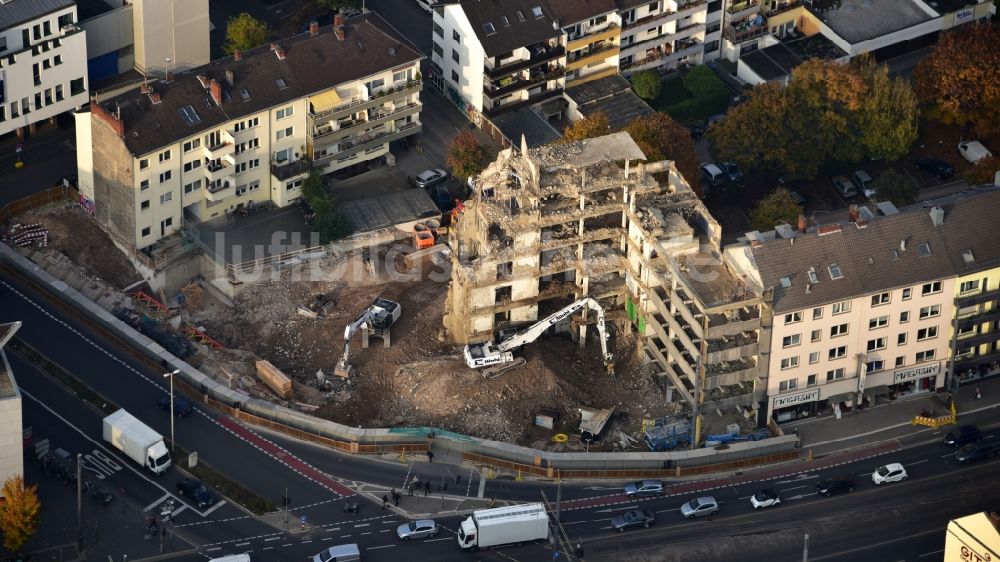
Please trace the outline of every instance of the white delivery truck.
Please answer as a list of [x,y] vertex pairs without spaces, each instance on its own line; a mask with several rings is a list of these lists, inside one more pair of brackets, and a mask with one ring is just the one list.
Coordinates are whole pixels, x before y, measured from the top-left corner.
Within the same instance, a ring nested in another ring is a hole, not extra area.
[[171,464],[170,454],[164,444],[163,437],[159,434],[123,409],[120,409],[103,419],[103,438],[117,449],[136,462],[146,467],[155,474],[160,474],[167,470]]
[[462,522],[457,535],[458,544],[465,551],[540,540],[549,538],[549,518],[543,503],[533,503],[490,509],[478,510]]

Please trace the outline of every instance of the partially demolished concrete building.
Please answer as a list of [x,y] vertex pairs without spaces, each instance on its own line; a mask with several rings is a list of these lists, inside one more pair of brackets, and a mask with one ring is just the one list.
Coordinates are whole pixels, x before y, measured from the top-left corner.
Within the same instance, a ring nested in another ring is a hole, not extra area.
[[[499,329],[523,327],[585,295],[598,300],[609,314],[628,330],[638,330],[638,353],[655,364],[671,401],[714,408],[752,405],[763,397],[765,365],[758,372],[762,302],[721,260],[721,228],[670,160],[647,164],[643,153],[627,133],[617,133],[593,139],[520,151],[504,150],[474,182],[474,192],[453,228],[450,239],[453,267],[444,321],[447,337],[457,343],[491,341]],[[574,320],[573,335],[585,342],[587,317]]]

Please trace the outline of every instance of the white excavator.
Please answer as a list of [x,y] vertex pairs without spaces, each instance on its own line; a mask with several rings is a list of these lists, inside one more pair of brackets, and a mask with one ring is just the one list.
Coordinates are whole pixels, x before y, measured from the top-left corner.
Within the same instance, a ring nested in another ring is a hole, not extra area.
[[608,350],[608,335],[605,324],[605,312],[597,301],[587,296],[552,314],[522,331],[502,339],[497,343],[491,342],[465,345],[464,354],[467,365],[472,369],[487,368],[482,374],[488,379],[495,378],[504,372],[524,364],[526,360],[522,357],[515,357],[513,352],[522,346],[535,341],[549,328],[583,308],[589,308],[597,313],[596,325],[599,335],[604,363],[609,375],[614,373],[613,355]]
[[361,314],[345,328],[344,337],[344,352],[335,369],[335,374],[344,377],[350,376],[353,367],[348,363],[350,342],[356,331],[365,325],[372,335],[384,337],[389,328],[401,317],[401,304],[379,297]]

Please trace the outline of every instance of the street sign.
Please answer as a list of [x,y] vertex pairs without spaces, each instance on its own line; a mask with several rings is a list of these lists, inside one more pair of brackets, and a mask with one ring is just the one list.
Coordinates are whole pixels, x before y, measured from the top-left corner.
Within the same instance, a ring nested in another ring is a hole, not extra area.
[[21,143],[17,143],[16,146],[16,151],[18,154],[22,152],[22,147]]

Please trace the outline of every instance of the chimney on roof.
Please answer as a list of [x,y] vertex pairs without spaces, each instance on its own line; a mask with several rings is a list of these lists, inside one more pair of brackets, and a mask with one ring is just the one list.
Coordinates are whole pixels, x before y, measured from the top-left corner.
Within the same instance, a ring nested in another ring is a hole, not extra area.
[[808,227],[808,223],[806,218],[804,214],[799,214],[797,226],[800,232],[806,232]]
[[233,57],[234,61],[240,61],[242,58],[242,54],[241,50],[237,49],[233,52]]
[[316,37],[319,33],[319,25],[317,21],[314,20],[309,23],[309,33],[310,37]]
[[221,107],[222,103],[222,90],[221,85],[216,79],[211,79],[209,85],[210,92],[213,99],[217,106]]
[[124,123],[120,118],[113,115],[102,106],[102,105],[95,101],[91,101],[90,106],[91,112],[94,117],[102,121],[112,128],[112,129],[119,138],[124,138]]
[[937,227],[942,225],[944,222],[944,216],[945,214],[943,208],[937,205],[936,205],[930,209],[930,217],[932,221],[933,226]]
[[851,204],[849,208],[849,218],[850,222],[857,223],[860,217],[860,212],[856,204]]
[[280,60],[284,60],[286,56],[285,50],[279,46],[275,51],[276,57]]
[[233,70],[229,69],[228,68],[225,72],[225,79],[227,84],[231,87],[234,85],[234,74]]
[[150,93],[150,88],[147,82],[144,81],[140,88],[140,93],[143,95]]
[[277,42],[271,42],[270,45],[270,49],[271,51],[275,51],[280,48]]
[[334,29],[337,40],[341,42],[345,40],[344,23],[344,17],[340,14],[336,14],[334,20]]
[[906,240],[904,239],[903,238],[900,242],[899,248],[901,252],[905,252],[906,250]]

